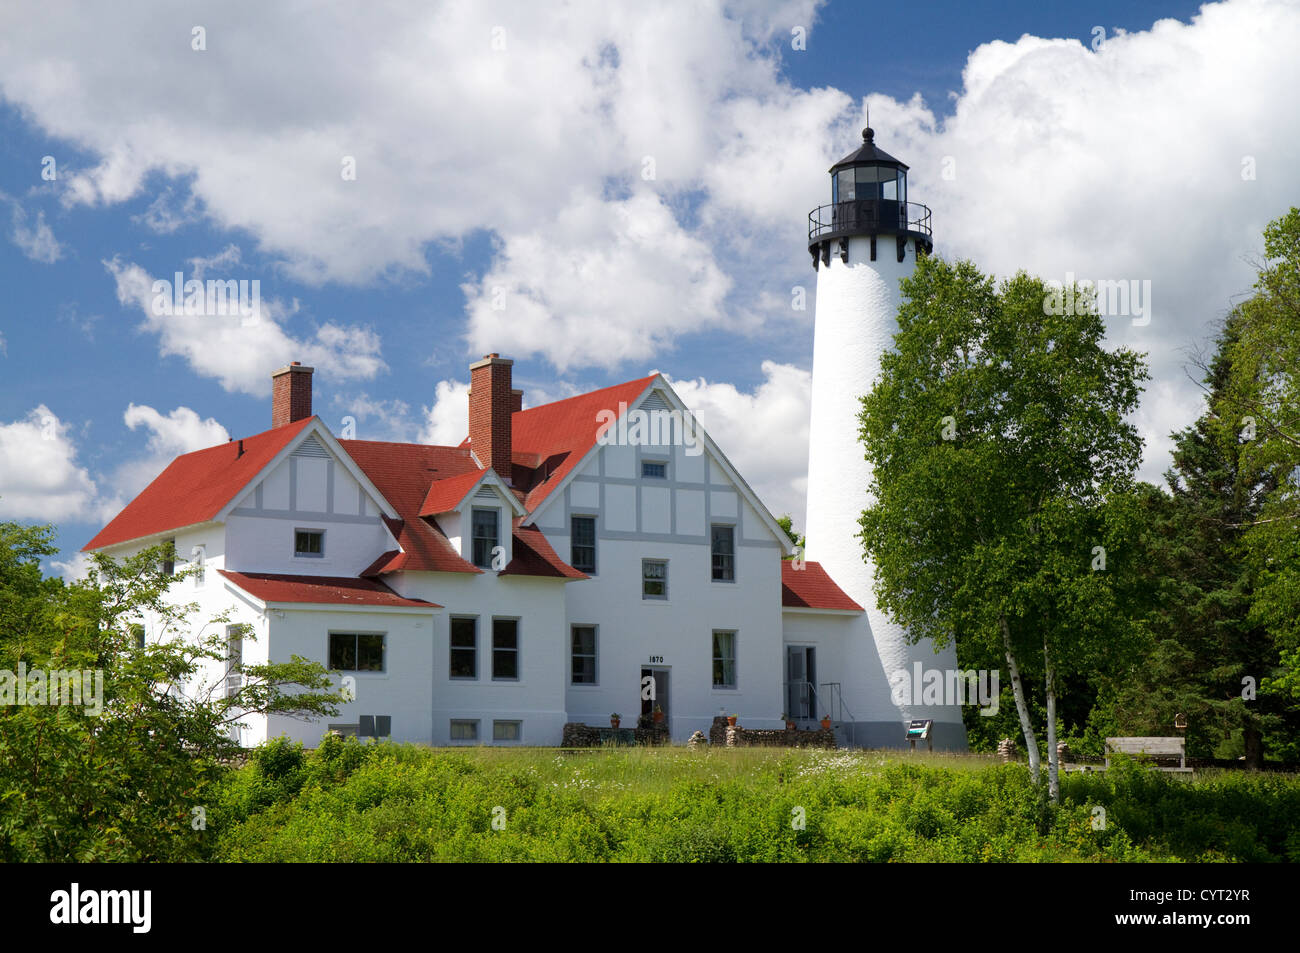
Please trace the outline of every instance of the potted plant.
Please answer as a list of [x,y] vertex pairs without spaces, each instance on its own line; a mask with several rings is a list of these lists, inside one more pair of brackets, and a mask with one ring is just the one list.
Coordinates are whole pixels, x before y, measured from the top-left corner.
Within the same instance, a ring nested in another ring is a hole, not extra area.
[[621,721],[621,714],[616,712],[611,714],[610,719],[611,728],[618,729]]
[[656,704],[653,709],[652,714],[654,724],[660,724],[664,721],[665,715],[660,705]]
[[788,714],[783,712],[781,717],[785,724],[786,730],[794,730],[796,726],[794,721]]
[[736,726],[737,720],[737,715],[733,713],[727,716],[727,723],[730,728]]
[[831,718],[829,714],[825,714],[821,720],[820,724],[823,730],[829,730],[832,725]]

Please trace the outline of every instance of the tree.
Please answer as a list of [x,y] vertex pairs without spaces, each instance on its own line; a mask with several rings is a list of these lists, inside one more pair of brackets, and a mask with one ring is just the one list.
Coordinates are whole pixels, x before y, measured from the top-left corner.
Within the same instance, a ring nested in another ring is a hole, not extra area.
[[1137,513],[1129,489],[1140,459],[1141,439],[1124,417],[1135,407],[1146,373],[1140,356],[1125,349],[1109,352],[1101,345],[1105,330],[1085,289],[1074,289],[1083,307],[1062,315],[1045,283],[1021,273],[997,287],[970,262],[951,264],[929,256],[904,282],[894,349],[882,356],[880,377],[863,402],[860,433],[873,471],[870,506],[861,517],[863,543],[876,567],[876,590],[883,607],[908,630],[908,637],[998,654],[1005,660],[1033,776],[1041,780],[1038,735],[1029,707],[1025,679],[1035,674],[1043,680],[1049,792],[1057,796],[1057,700],[1066,681],[1129,649],[1136,641],[1122,606],[1133,553],[1124,545],[1135,534]]
[[777,523],[789,538],[796,549],[796,554],[783,558],[793,559],[803,550],[805,541],[804,535],[795,533],[793,527],[792,518],[790,514],[785,514],[777,518]]
[[1241,448],[1240,482],[1246,487],[1266,482],[1269,486],[1257,513],[1243,524],[1242,548],[1257,577],[1250,619],[1270,631],[1283,657],[1283,673],[1268,686],[1300,704],[1300,208],[1294,208],[1264,229],[1265,258],[1260,267],[1254,294],[1234,311],[1235,337],[1228,352],[1231,373],[1214,409]]
[[1165,734],[1178,712],[1188,717],[1189,750],[1212,756],[1225,738],[1233,738],[1254,768],[1263,764],[1265,733],[1281,728],[1283,707],[1277,694],[1261,688],[1254,698],[1255,683],[1278,673],[1278,650],[1266,628],[1253,615],[1255,575],[1243,548],[1245,528],[1256,521],[1275,481],[1269,471],[1243,469],[1244,444],[1239,440],[1236,421],[1219,415],[1232,375],[1231,359],[1239,340],[1239,317],[1231,317],[1220,332],[1214,356],[1203,367],[1208,409],[1192,425],[1174,434],[1173,466],[1165,473],[1168,494],[1152,490],[1145,502],[1145,585],[1151,597],[1146,618],[1153,637],[1143,665],[1128,673],[1114,691],[1115,717],[1129,734]]
[[[37,560],[52,553],[50,528],[0,523],[0,746],[0,860],[85,861],[194,860],[203,857],[205,799],[227,760],[240,751],[230,739],[230,725],[248,714],[273,712],[298,716],[334,715],[340,698],[322,666],[294,656],[289,662],[243,667],[243,685],[229,695],[204,681],[205,666],[226,664],[225,630],[189,626],[195,607],[174,605],[167,596],[169,586],[189,574],[165,575],[160,565],[169,547],[155,547],[120,561],[96,553],[88,580],[69,585],[41,576]],[[145,616],[153,622],[152,637],[143,649],[136,644],[133,628]],[[55,695],[56,682],[71,689]]]

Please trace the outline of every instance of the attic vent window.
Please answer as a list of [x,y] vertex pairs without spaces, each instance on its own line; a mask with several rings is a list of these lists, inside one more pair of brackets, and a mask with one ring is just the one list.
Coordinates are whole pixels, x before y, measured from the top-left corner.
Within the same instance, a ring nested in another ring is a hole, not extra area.
[[293,452],[293,456],[301,457],[324,458],[328,458],[330,455],[326,448],[319,442],[317,438],[313,435],[304,440]]
[[654,411],[661,410],[666,411],[671,409],[669,405],[659,392],[653,392],[641,403],[641,409],[648,411]]
[[496,499],[496,492],[491,485],[484,485],[479,488],[475,495],[476,498],[485,499]]

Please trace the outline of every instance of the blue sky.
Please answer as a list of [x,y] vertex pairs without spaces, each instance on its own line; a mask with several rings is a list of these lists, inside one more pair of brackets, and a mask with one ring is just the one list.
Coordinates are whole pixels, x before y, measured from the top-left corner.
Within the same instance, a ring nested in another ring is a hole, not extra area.
[[[1139,422],[1150,443],[1144,475],[1154,480],[1167,461],[1168,432],[1194,417],[1197,391],[1184,372],[1186,353],[1249,285],[1261,228],[1297,195],[1300,133],[1294,115],[1300,11],[1275,0],[1198,3],[802,3],[609,9],[575,4],[563,15],[513,4],[390,7],[368,17],[329,11],[298,19],[251,3],[176,6],[142,1],[104,10],[66,11],[7,4],[0,22],[0,518],[57,522],[65,572],[75,550],[176,454],[269,426],[269,372],[294,358],[317,366],[315,409],[336,431],[350,414],[361,438],[453,441],[463,436],[466,364],[489,349],[513,358],[529,404],[663,370],[772,509],[802,517],[814,283],[803,241],[807,209],[827,199],[827,164],[855,147],[865,104],[881,146],[912,165],[912,196],[932,206],[939,254],[971,257],[987,271],[1151,280],[1155,304],[1149,325],[1117,321],[1112,339],[1148,352],[1154,376]],[[150,280],[205,270],[208,277],[259,280],[263,310],[253,330],[198,317],[150,318],[141,297]],[[808,310],[791,309],[793,287],[807,286]],[[806,50],[791,49],[796,29],[806,30]],[[338,171],[354,157],[355,181]],[[49,155],[58,177],[41,177]]]

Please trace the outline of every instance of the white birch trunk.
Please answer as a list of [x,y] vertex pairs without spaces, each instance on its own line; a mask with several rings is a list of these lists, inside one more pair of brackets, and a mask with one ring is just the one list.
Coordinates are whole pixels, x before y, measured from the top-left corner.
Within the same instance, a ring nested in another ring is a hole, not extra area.
[[1044,638],[1044,650],[1047,734],[1049,795],[1054,802],[1059,802],[1059,761],[1056,737],[1056,700],[1054,680],[1054,665],[1046,638]]
[[1040,759],[1036,736],[1029,716],[1024,689],[1012,646],[1009,630],[1004,616],[1000,616],[999,621],[1004,643],[1004,647],[1016,705],[1026,745],[1031,777],[1037,785],[1040,779]]

